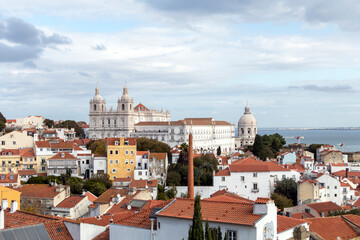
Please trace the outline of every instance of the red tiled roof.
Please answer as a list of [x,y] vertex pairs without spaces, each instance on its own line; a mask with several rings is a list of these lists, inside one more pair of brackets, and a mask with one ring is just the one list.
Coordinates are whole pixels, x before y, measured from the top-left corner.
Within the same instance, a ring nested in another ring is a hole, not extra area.
[[144,104],[139,103],[135,108],[134,106],[134,110],[141,111],[150,111],[148,108],[143,105]]
[[79,218],[78,220],[83,223],[94,224],[94,225],[103,226],[108,226],[110,223],[111,218],[113,222],[117,221],[121,221],[121,220],[129,217],[135,213],[134,211],[124,211],[124,212],[109,214],[105,214],[100,216],[83,218]]
[[36,170],[18,170],[18,174],[21,176],[29,176],[36,175]]
[[91,140],[92,139],[75,139],[74,142],[75,143],[80,146],[84,146],[88,144]]
[[[253,214],[253,204],[249,203],[220,202],[214,201],[208,201],[201,200],[201,209],[202,217],[208,221],[212,222],[248,225],[252,226],[262,216]],[[177,218],[192,219],[194,210],[194,199],[187,199],[177,198],[170,204],[159,213],[156,215],[161,216]]]
[[[130,226],[140,228],[145,228],[150,229],[151,227],[151,221],[149,217],[153,210],[155,206],[146,210],[141,211],[129,217],[119,221],[114,221],[114,223],[122,225]],[[162,208],[169,204],[172,200],[168,200],[168,201],[161,203],[155,207]],[[154,229],[156,230],[157,223],[155,219],[154,224]]]
[[220,196],[224,196],[230,198],[236,199],[236,200],[245,202],[249,203],[253,203],[255,202],[251,200],[240,196],[234,193],[230,192],[229,192],[225,189],[221,190],[220,190],[212,194],[210,198],[207,198],[210,200],[214,198],[215,197]]
[[61,208],[71,208],[75,207],[78,203],[84,199],[84,197],[80,196],[71,196],[65,199],[56,206],[56,207]]
[[131,188],[146,188],[147,184],[147,180],[132,180],[129,186]]
[[108,240],[110,239],[109,232],[109,228],[106,229],[106,230],[91,240]]
[[0,154],[1,155],[20,155],[20,153],[19,149],[5,149],[1,151]]
[[58,143],[50,143],[50,147],[53,149],[73,149],[74,147],[75,146],[71,143],[67,142],[60,142]]
[[[107,145],[115,145],[115,141],[118,141],[120,145],[120,138],[106,138]],[[124,138],[124,142],[128,141],[129,143],[129,145],[136,145],[136,139],[134,138]]]
[[118,195],[116,194],[120,194],[122,196],[127,195],[128,191],[127,189],[117,189],[111,188],[109,189],[97,198],[94,202],[95,203],[109,203],[112,199],[114,197]]
[[35,144],[38,148],[50,148],[50,143],[47,141],[36,141]]
[[216,173],[215,176],[230,176],[230,172],[229,168],[227,168],[222,170],[221,170]]
[[306,221],[298,219],[288,217],[284,216],[277,215],[277,232],[278,234],[282,232],[290,229],[300,225],[306,223]]
[[260,204],[265,204],[269,202],[270,201],[272,200],[270,198],[266,198],[258,197],[255,201],[255,203]]
[[[15,174],[9,173],[7,174],[0,174],[1,176],[5,176],[5,179],[0,179],[0,183],[17,183],[18,181],[18,174]],[[13,176],[11,180],[10,177],[10,176]]]
[[147,186],[150,187],[157,187],[157,180],[150,180],[147,182]]
[[84,194],[83,195],[88,197],[88,200],[92,203],[98,198],[93,194],[90,192],[88,191]]
[[22,158],[27,157],[33,157],[35,156],[33,148],[25,148],[20,150],[20,155]]
[[112,181],[117,182],[130,182],[133,180],[130,178],[116,178]]
[[314,216],[309,213],[305,212],[302,212],[298,213],[294,213],[292,214],[292,218],[301,219],[309,218],[313,218]]
[[[220,195],[212,197],[205,199],[203,200],[206,201],[211,201],[222,202],[226,202],[243,203],[250,203],[251,200],[247,201],[245,201],[241,199],[234,198],[226,195]],[[247,198],[246,200],[248,200]]]
[[145,154],[148,154],[148,151],[137,151],[136,155],[141,155],[141,156]]
[[336,216],[334,217],[316,218],[312,218],[306,219],[310,226],[310,231],[314,233],[322,239],[330,240],[345,239],[351,239],[359,236],[355,230],[344,220],[342,216]]
[[[354,177],[360,177],[360,172],[358,171],[348,171],[348,176],[349,178]],[[344,170],[340,170],[342,171],[339,171],[332,173],[334,175],[344,177],[346,176],[346,171]]]
[[49,160],[77,160],[77,158],[71,154],[67,152],[58,152],[57,154],[48,159]]
[[17,211],[11,214],[8,209],[5,212],[5,229],[35,225],[43,223],[49,235],[52,240],[73,240],[64,222],[69,220],[63,218],[55,217],[48,215],[47,216],[29,213],[21,211]]
[[342,217],[349,221],[350,221],[354,224],[356,224],[359,228],[360,226],[360,216],[351,214],[347,214],[349,215],[343,215]]
[[358,198],[353,204],[354,207],[356,207],[360,208],[360,198]]
[[16,121],[16,119],[8,119],[7,118],[6,123],[15,123]]
[[51,186],[48,184],[27,184],[13,189],[22,193],[21,196],[21,197],[25,197],[44,198],[53,198],[59,194],[60,194],[60,192],[56,192],[56,186]]
[[327,216],[329,212],[338,210],[342,210],[340,209],[342,208],[335,203],[330,201],[326,202],[312,203],[306,205],[312,208],[320,214],[320,213],[324,213],[326,217]]

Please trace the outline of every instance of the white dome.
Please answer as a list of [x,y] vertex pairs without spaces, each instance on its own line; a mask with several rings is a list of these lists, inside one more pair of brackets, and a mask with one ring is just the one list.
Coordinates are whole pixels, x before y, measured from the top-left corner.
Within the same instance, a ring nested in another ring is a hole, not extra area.
[[240,119],[238,123],[238,125],[257,125],[257,122],[255,118],[251,113],[250,110],[250,108],[247,104],[245,108],[245,112],[244,114]]
[[238,123],[240,125],[257,125],[257,122],[255,118],[252,114],[244,114],[240,119]]

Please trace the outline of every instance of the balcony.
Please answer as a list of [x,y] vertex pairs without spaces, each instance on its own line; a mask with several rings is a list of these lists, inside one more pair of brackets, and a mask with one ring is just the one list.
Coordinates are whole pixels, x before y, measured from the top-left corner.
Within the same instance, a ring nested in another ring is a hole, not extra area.
[[259,192],[259,189],[252,189],[251,191],[255,193]]

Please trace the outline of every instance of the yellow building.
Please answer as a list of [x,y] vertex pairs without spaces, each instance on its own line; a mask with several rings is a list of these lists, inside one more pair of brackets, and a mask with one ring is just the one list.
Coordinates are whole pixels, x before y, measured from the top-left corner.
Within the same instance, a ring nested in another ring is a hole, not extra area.
[[320,196],[320,184],[318,181],[314,180],[306,180],[299,183],[298,182],[297,191],[297,196],[298,202],[300,201],[304,204],[315,202],[315,200],[319,200]]
[[106,138],[107,163],[107,172],[111,179],[118,178],[124,178],[128,177],[133,178],[134,176],[134,170],[136,166],[136,138]]
[[3,199],[7,199],[8,203],[8,206],[9,208],[12,201],[17,201],[18,205],[18,210],[20,210],[20,198],[21,192],[11,189],[6,187],[0,186],[0,199],[1,197],[0,206]]
[[17,173],[20,168],[20,150],[18,149],[5,149],[0,152],[0,163],[1,169],[0,173]]

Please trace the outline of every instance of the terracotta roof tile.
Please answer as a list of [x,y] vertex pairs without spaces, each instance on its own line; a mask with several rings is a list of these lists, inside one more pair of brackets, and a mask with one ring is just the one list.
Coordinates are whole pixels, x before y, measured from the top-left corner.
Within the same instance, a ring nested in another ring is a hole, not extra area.
[[38,148],[50,148],[50,143],[47,141],[36,141],[35,144]]
[[13,189],[16,190],[22,193],[21,196],[24,197],[28,197],[47,198],[53,198],[59,194],[59,192],[56,192],[56,186],[51,186],[48,184],[27,184]]
[[[7,174],[0,174],[1,177],[0,180],[0,183],[17,183],[18,181],[18,174],[9,173]],[[2,178],[4,178],[1,176],[5,176],[4,179],[1,179]]]
[[301,212],[299,213],[293,213],[291,217],[294,218],[298,219],[313,218],[314,216],[309,213],[305,212]]
[[[253,204],[249,203],[220,202],[214,201],[207,201],[201,200],[201,211],[203,219],[205,219],[211,222],[226,223],[254,226],[255,222],[262,216],[253,214]],[[177,198],[157,215],[161,216],[177,218],[192,219],[194,210],[194,200],[188,199]]]
[[255,203],[260,204],[266,204],[270,201],[272,200],[270,198],[266,198],[258,197],[255,201]]
[[227,168],[222,170],[221,170],[216,173],[215,176],[230,176],[230,172],[229,168]]
[[161,160],[166,159],[167,153],[159,153],[151,152],[150,154],[150,158],[153,158]]
[[312,208],[320,214],[320,213],[324,213],[325,216],[327,216],[329,212],[338,210],[342,210],[340,209],[342,208],[335,203],[330,201],[326,202],[312,203],[306,205]]
[[67,152],[58,152],[57,154],[48,159],[49,160],[77,160],[77,158],[71,154]]
[[134,110],[139,111],[150,111],[148,108],[143,105],[144,104],[139,103],[135,108],[134,106]]
[[106,230],[91,240],[109,240],[110,238],[109,232],[109,228],[106,229]]
[[288,217],[284,216],[277,215],[277,233],[281,233],[282,232],[290,229],[300,225],[306,223],[306,221],[298,219]]
[[22,158],[27,157],[34,157],[35,155],[33,148],[25,148],[20,150],[20,155]]
[[94,224],[94,225],[103,226],[108,226],[111,222],[119,221],[120,221],[123,219],[127,218],[135,213],[134,211],[125,211],[123,212],[110,214],[106,214],[99,216],[83,218],[79,218],[79,221],[83,223]]
[[5,149],[1,151],[0,154],[1,155],[20,155],[20,150],[18,149]]
[[220,190],[212,194],[210,198],[207,198],[210,200],[215,198],[216,197],[220,196],[224,196],[228,198],[232,198],[238,201],[246,202],[250,203],[254,203],[255,202],[251,200],[240,196],[234,193],[230,192],[229,192],[225,189],[221,190]]
[[343,216],[336,216],[334,217],[316,218],[312,218],[306,219],[310,226],[310,231],[314,233],[323,239],[329,240],[346,239],[351,239],[359,236],[355,230],[341,217]]
[[93,194],[91,192],[87,191],[84,195],[83,193],[83,196],[87,196],[89,201],[92,203],[98,198]]
[[130,182],[133,180],[130,178],[116,178],[115,177],[114,182]]
[[84,197],[82,196],[69,196],[69,197],[65,199],[56,206],[56,207],[61,208],[71,208],[75,207],[78,203],[84,199]]
[[[115,141],[118,141],[120,144],[120,138],[106,138],[107,145],[115,145]],[[128,141],[129,143],[129,145],[136,145],[136,139],[134,138],[124,138],[124,142]]]
[[118,195],[116,194],[120,194],[122,196],[127,195],[128,191],[127,189],[119,189],[111,188],[109,189],[97,198],[94,202],[95,203],[108,203],[113,200],[111,199],[116,196]]
[[21,176],[29,176],[36,175],[36,170],[18,170],[18,174]]
[[147,180],[132,180],[129,186],[131,188],[146,188],[147,184]]

